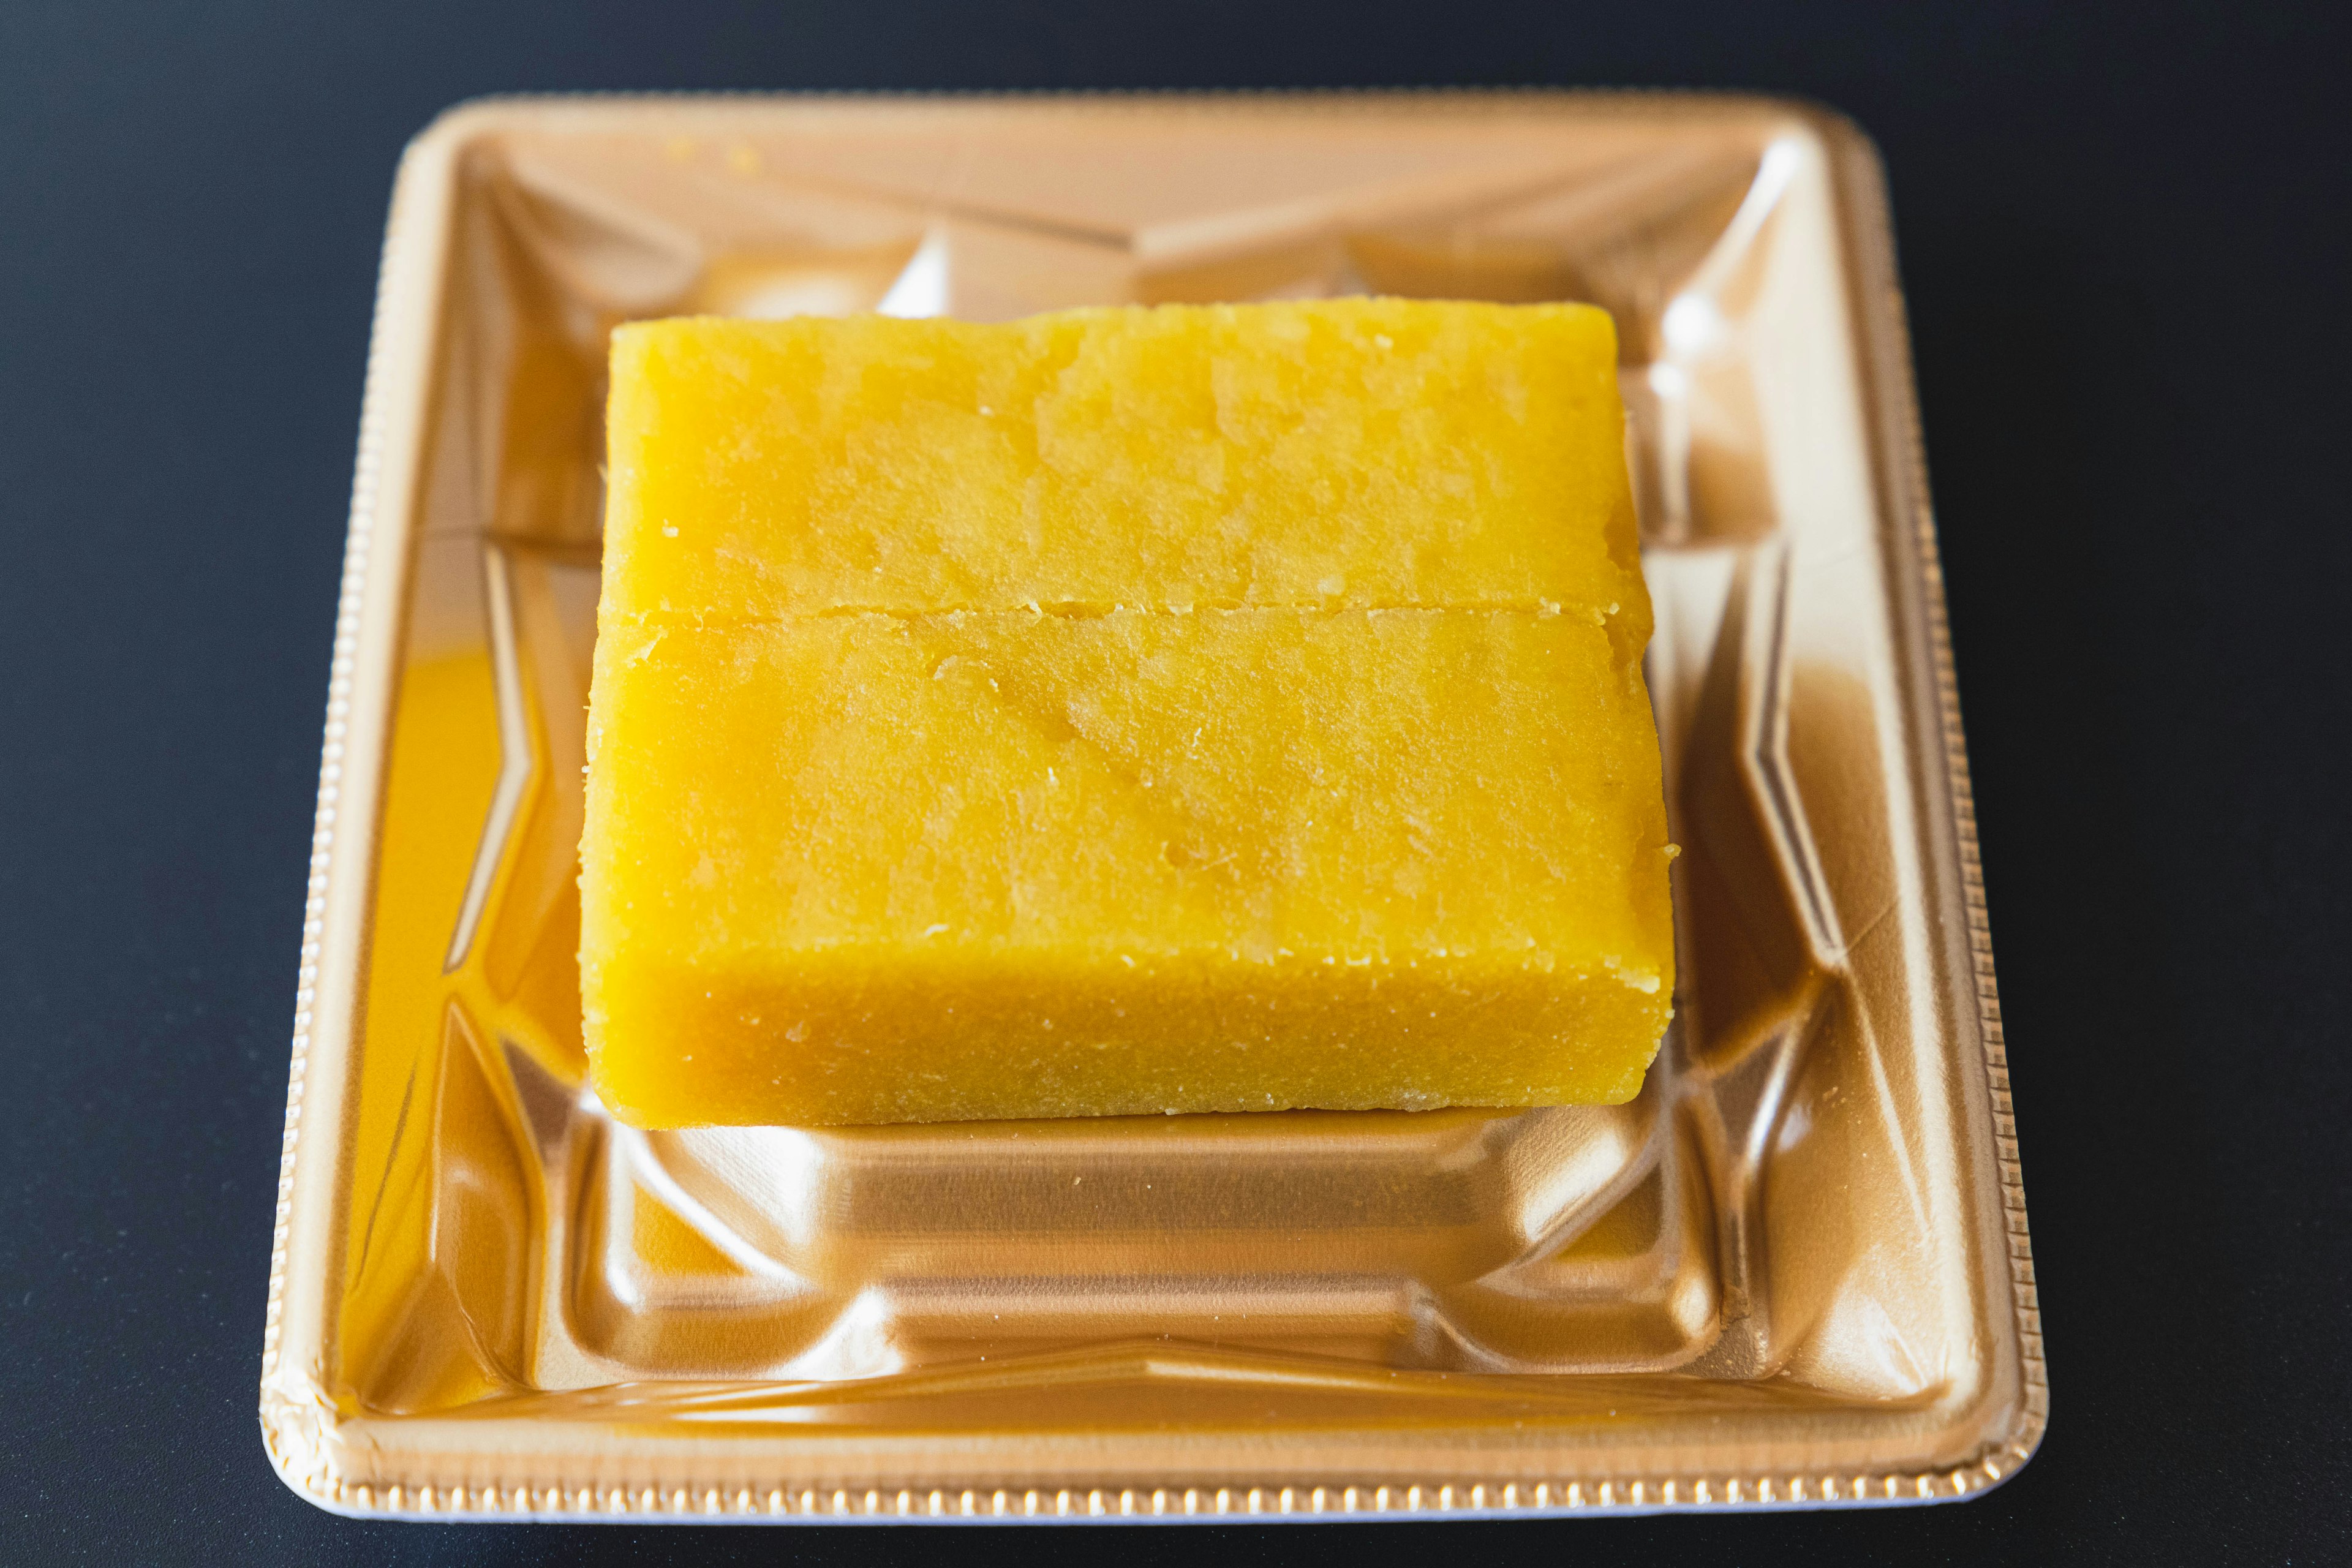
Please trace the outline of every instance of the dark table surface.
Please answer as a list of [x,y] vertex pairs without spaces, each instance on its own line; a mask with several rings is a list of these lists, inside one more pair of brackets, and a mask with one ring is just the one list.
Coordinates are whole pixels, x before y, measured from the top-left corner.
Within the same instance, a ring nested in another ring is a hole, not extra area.
[[[847,0],[830,5],[12,4],[0,13],[0,1558],[9,1562],[426,1562],[1339,1560],[1388,1546],[1541,1562],[2352,1562],[2352,1164],[2345,734],[2352,728],[2347,414],[2347,134],[2346,8],[1851,4],[1329,5]],[[1966,708],[2053,1386],[2053,1426],[2038,1459],[1992,1496],[1953,1507],[1877,1514],[1181,1531],[769,1531],[355,1525],[316,1511],[272,1478],[257,1433],[255,1394],[293,979],[331,619],[383,200],[402,142],[448,101],[489,90],[625,88],[1022,88],[1370,84],[1690,84],[1809,93],[1850,112],[1880,141],[1891,175]]]

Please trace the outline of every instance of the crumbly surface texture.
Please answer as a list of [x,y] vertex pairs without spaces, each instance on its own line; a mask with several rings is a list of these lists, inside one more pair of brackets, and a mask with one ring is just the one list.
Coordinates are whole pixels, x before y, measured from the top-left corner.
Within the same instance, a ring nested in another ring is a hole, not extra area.
[[623,328],[614,340],[607,532],[583,855],[583,1012],[597,1090],[637,1125],[881,1122],[1179,1111],[1618,1102],[1636,1092],[1671,1010],[1674,956],[1658,748],[1639,666],[1650,617],[1635,551],[1608,318],[1591,309],[1364,301],[1076,312],[995,327],[934,321],[670,321]]

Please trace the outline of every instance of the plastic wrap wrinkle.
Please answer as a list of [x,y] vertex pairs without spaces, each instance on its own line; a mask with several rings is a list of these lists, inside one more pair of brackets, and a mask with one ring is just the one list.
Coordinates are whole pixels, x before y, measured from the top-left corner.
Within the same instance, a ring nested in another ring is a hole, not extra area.
[[[788,1518],[1327,1517],[1913,1501],[1977,1491],[2014,1471],[2038,1438],[2045,1401],[1958,734],[1874,164],[1846,127],[1770,101],[1540,96],[1220,100],[545,100],[461,110],[411,149],[388,241],[322,782],[263,1406],[280,1473],[326,1506],[358,1513]],[[575,862],[595,595],[604,334],[623,319],[690,311],[1014,315],[1072,304],[1363,292],[1600,301],[1616,313],[1657,633],[1648,658],[1676,842],[1677,1019],[1641,1098],[1622,1106],[640,1133],[612,1122],[581,1087]]]

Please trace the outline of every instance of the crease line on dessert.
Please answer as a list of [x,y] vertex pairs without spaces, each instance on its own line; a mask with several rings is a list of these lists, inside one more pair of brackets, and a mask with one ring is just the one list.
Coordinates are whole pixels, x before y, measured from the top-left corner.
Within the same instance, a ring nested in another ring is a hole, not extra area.
[[1626,613],[1622,599],[1603,605],[1577,605],[1540,597],[1429,602],[1408,600],[1356,602],[1313,599],[1286,601],[1199,600],[1187,602],[1061,601],[992,605],[907,606],[858,603],[772,613],[699,613],[666,609],[606,612],[606,626],[696,630],[722,630],[869,616],[905,621],[948,620],[961,618],[1090,620],[1123,615],[1181,617],[1196,615],[1289,614],[1303,616],[1426,614],[1524,615],[1539,620],[1563,616],[1603,626]]

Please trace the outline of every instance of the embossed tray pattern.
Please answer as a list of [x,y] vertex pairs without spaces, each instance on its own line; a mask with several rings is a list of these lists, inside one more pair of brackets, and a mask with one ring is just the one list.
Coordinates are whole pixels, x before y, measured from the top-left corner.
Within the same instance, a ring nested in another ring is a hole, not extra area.
[[[1881,1503],[1969,1496],[2014,1471],[2039,1439],[2046,1401],[1984,911],[1883,195],[1868,144],[1832,116],[1770,100],[1561,94],[1137,100],[550,100],[472,105],[437,121],[404,161],[387,240],[331,694],[262,1390],[263,1430],[281,1475],[323,1506],[364,1515],[789,1519],[1362,1516]],[[604,334],[635,316],[869,310],[999,319],[1076,304],[1365,293],[1596,300],[1616,312],[1657,637],[1648,656],[1677,843],[1678,1017],[1643,1095],[1630,1105],[1517,1112],[1344,1113],[643,1133],[613,1122],[583,1089],[575,962],[584,700],[595,626]]]

